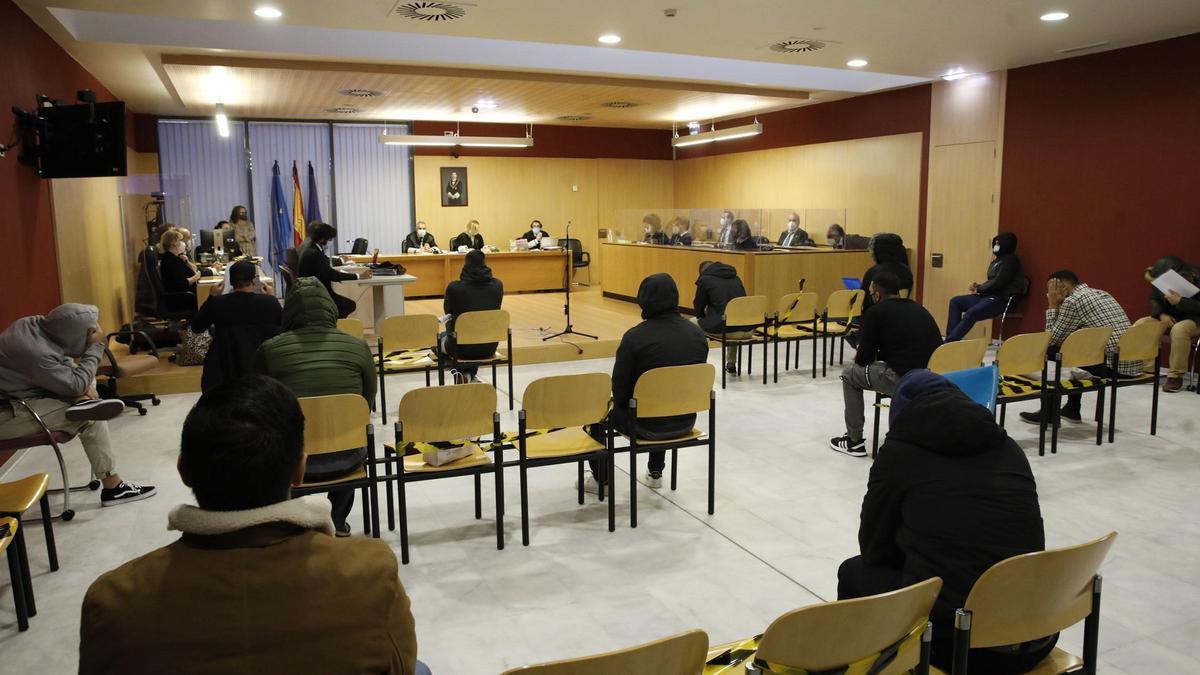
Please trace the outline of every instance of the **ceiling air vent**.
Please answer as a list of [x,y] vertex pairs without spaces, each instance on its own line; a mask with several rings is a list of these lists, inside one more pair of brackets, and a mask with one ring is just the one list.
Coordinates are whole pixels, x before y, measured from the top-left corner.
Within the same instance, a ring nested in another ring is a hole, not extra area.
[[630,101],[611,101],[600,104],[604,107],[618,109],[623,109],[632,108],[638,106],[638,103]]
[[590,115],[582,114],[577,114],[575,115],[559,115],[556,119],[564,121],[582,121],[590,119],[592,117]]
[[346,88],[337,90],[337,93],[341,95],[359,98],[370,98],[383,96],[384,92],[378,90],[357,88]]
[[466,10],[463,6],[453,3],[433,1],[405,2],[401,0],[393,9],[392,13],[409,19],[431,22],[449,21],[461,18],[466,15]]
[[333,107],[324,109],[325,113],[338,114],[357,114],[364,111],[360,108],[348,106],[341,106],[339,107]]
[[821,50],[827,46],[827,42],[813,39],[801,38],[789,38],[770,45],[770,49],[773,51],[786,54],[806,53]]

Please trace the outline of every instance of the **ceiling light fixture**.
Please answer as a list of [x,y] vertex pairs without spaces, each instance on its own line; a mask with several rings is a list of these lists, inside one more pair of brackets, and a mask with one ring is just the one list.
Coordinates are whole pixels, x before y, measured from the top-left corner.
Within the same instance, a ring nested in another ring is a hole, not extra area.
[[764,126],[756,120],[750,124],[718,130],[714,129],[705,132],[695,133],[681,137],[676,134],[672,139],[672,146],[677,148],[747,137],[761,135]]
[[269,6],[263,6],[255,9],[254,14],[260,18],[269,19],[276,19],[282,17],[282,12],[277,8]]
[[384,134],[379,136],[379,143],[385,145],[454,147],[452,146],[474,147],[527,148],[533,146],[533,139],[531,133],[524,137],[500,137],[445,135],[413,135],[409,134],[395,135]]
[[956,81],[967,77],[971,74],[967,72],[962,68],[956,68],[947,72],[943,77],[944,80],[949,81]]
[[1040,20],[1044,22],[1056,22],[1065,20],[1070,16],[1069,13],[1061,11],[1053,11],[1045,14],[1041,15]]
[[598,40],[600,43],[608,45],[613,45],[617,44],[621,42],[621,36],[614,34],[604,34],[599,37]]
[[858,58],[849,60],[846,64],[847,66],[855,68],[860,68],[864,67],[868,65],[868,61],[864,59]]
[[224,103],[216,103],[215,119],[219,135],[223,138],[229,137],[230,133],[229,129],[228,118],[226,114]]
[[476,108],[489,110],[494,109],[498,107],[495,101],[491,99],[481,99],[474,104]]

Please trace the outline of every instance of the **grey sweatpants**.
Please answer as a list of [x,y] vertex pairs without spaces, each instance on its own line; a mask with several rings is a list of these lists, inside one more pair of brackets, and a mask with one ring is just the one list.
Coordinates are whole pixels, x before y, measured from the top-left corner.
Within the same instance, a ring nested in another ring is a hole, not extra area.
[[[91,465],[92,471],[96,478],[103,479],[115,473],[115,463],[110,444],[107,423],[103,421],[67,421],[65,414],[71,403],[55,399],[41,398],[26,400],[50,429],[68,432],[78,436]],[[42,433],[42,428],[22,405],[3,403],[0,407],[0,439],[10,439]]]
[[854,363],[844,370],[842,376],[845,414],[845,422],[848,435],[855,441],[862,440],[865,420],[863,391],[873,391],[891,395],[898,379],[897,374],[884,362],[878,361],[864,367]]

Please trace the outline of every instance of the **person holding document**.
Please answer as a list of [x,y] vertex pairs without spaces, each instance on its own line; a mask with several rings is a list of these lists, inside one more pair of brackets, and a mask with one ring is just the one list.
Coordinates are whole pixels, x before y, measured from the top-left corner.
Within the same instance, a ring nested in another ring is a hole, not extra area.
[[1165,325],[1171,336],[1171,345],[1167,378],[1162,387],[1162,392],[1173,393],[1183,390],[1183,376],[1187,372],[1192,340],[1200,336],[1200,270],[1175,256],[1164,256],[1146,270],[1145,279],[1151,283],[1150,316],[1142,319],[1137,322],[1159,321]]

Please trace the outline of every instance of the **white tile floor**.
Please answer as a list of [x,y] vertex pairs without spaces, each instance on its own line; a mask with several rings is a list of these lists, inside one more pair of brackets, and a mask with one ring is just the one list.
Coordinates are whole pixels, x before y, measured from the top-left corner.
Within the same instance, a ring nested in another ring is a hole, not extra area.
[[[703,453],[683,454],[678,492],[639,490],[639,528],[628,528],[627,487],[618,473],[618,531],[607,533],[605,509],[592,496],[583,508],[575,503],[573,465],[531,471],[532,546],[521,547],[517,471],[507,473],[506,550],[496,551],[489,489],[485,480],[485,519],[473,520],[470,478],[415,485],[410,493],[412,563],[400,571],[414,605],[421,656],[440,675],[497,673],[510,666],[618,648],[693,627],[705,628],[714,643],[756,634],[784,610],[835,597],[837,565],[856,551],[858,514],[870,461],[834,454],[826,440],[841,432],[841,392],[836,370],[822,380],[792,371],[773,386],[745,376],[718,395],[718,479],[716,516],[707,516]],[[1150,387],[1122,389],[1117,444],[1095,447],[1091,425],[1065,428],[1058,456],[1036,457],[1036,429],[1015,420],[1019,405],[1009,410],[1009,430],[1028,452],[1037,477],[1049,546],[1070,545],[1116,529],[1122,534],[1104,568],[1101,673],[1198,673],[1194,646],[1200,639],[1200,524],[1195,515],[1200,502],[1199,396],[1192,394],[1163,395],[1158,437],[1148,435]],[[39,612],[29,632],[17,634],[6,574],[0,574],[0,660],[6,673],[66,673],[76,668],[79,607],[85,588],[99,574],[175,538],[164,529],[167,510],[191,497],[174,472],[180,424],[196,395],[168,396],[143,419],[129,413],[111,424],[123,475],[159,485],[159,495],[143,503],[101,510],[94,495],[79,495],[76,520],[56,526],[62,570],[49,573],[39,529],[31,526],[29,541]],[[524,367],[516,369],[517,395],[531,379],[551,374],[609,370],[611,359]],[[47,453],[27,456],[9,475],[53,470]],[[420,376],[389,377],[389,401],[422,383]],[[87,473],[83,453],[73,446],[68,452],[76,477]],[[1060,644],[1078,651],[1082,631],[1069,631]],[[504,411],[504,428],[515,428],[515,415]],[[398,548],[398,534],[385,531],[384,538]],[[350,523],[362,523],[357,508]]]

